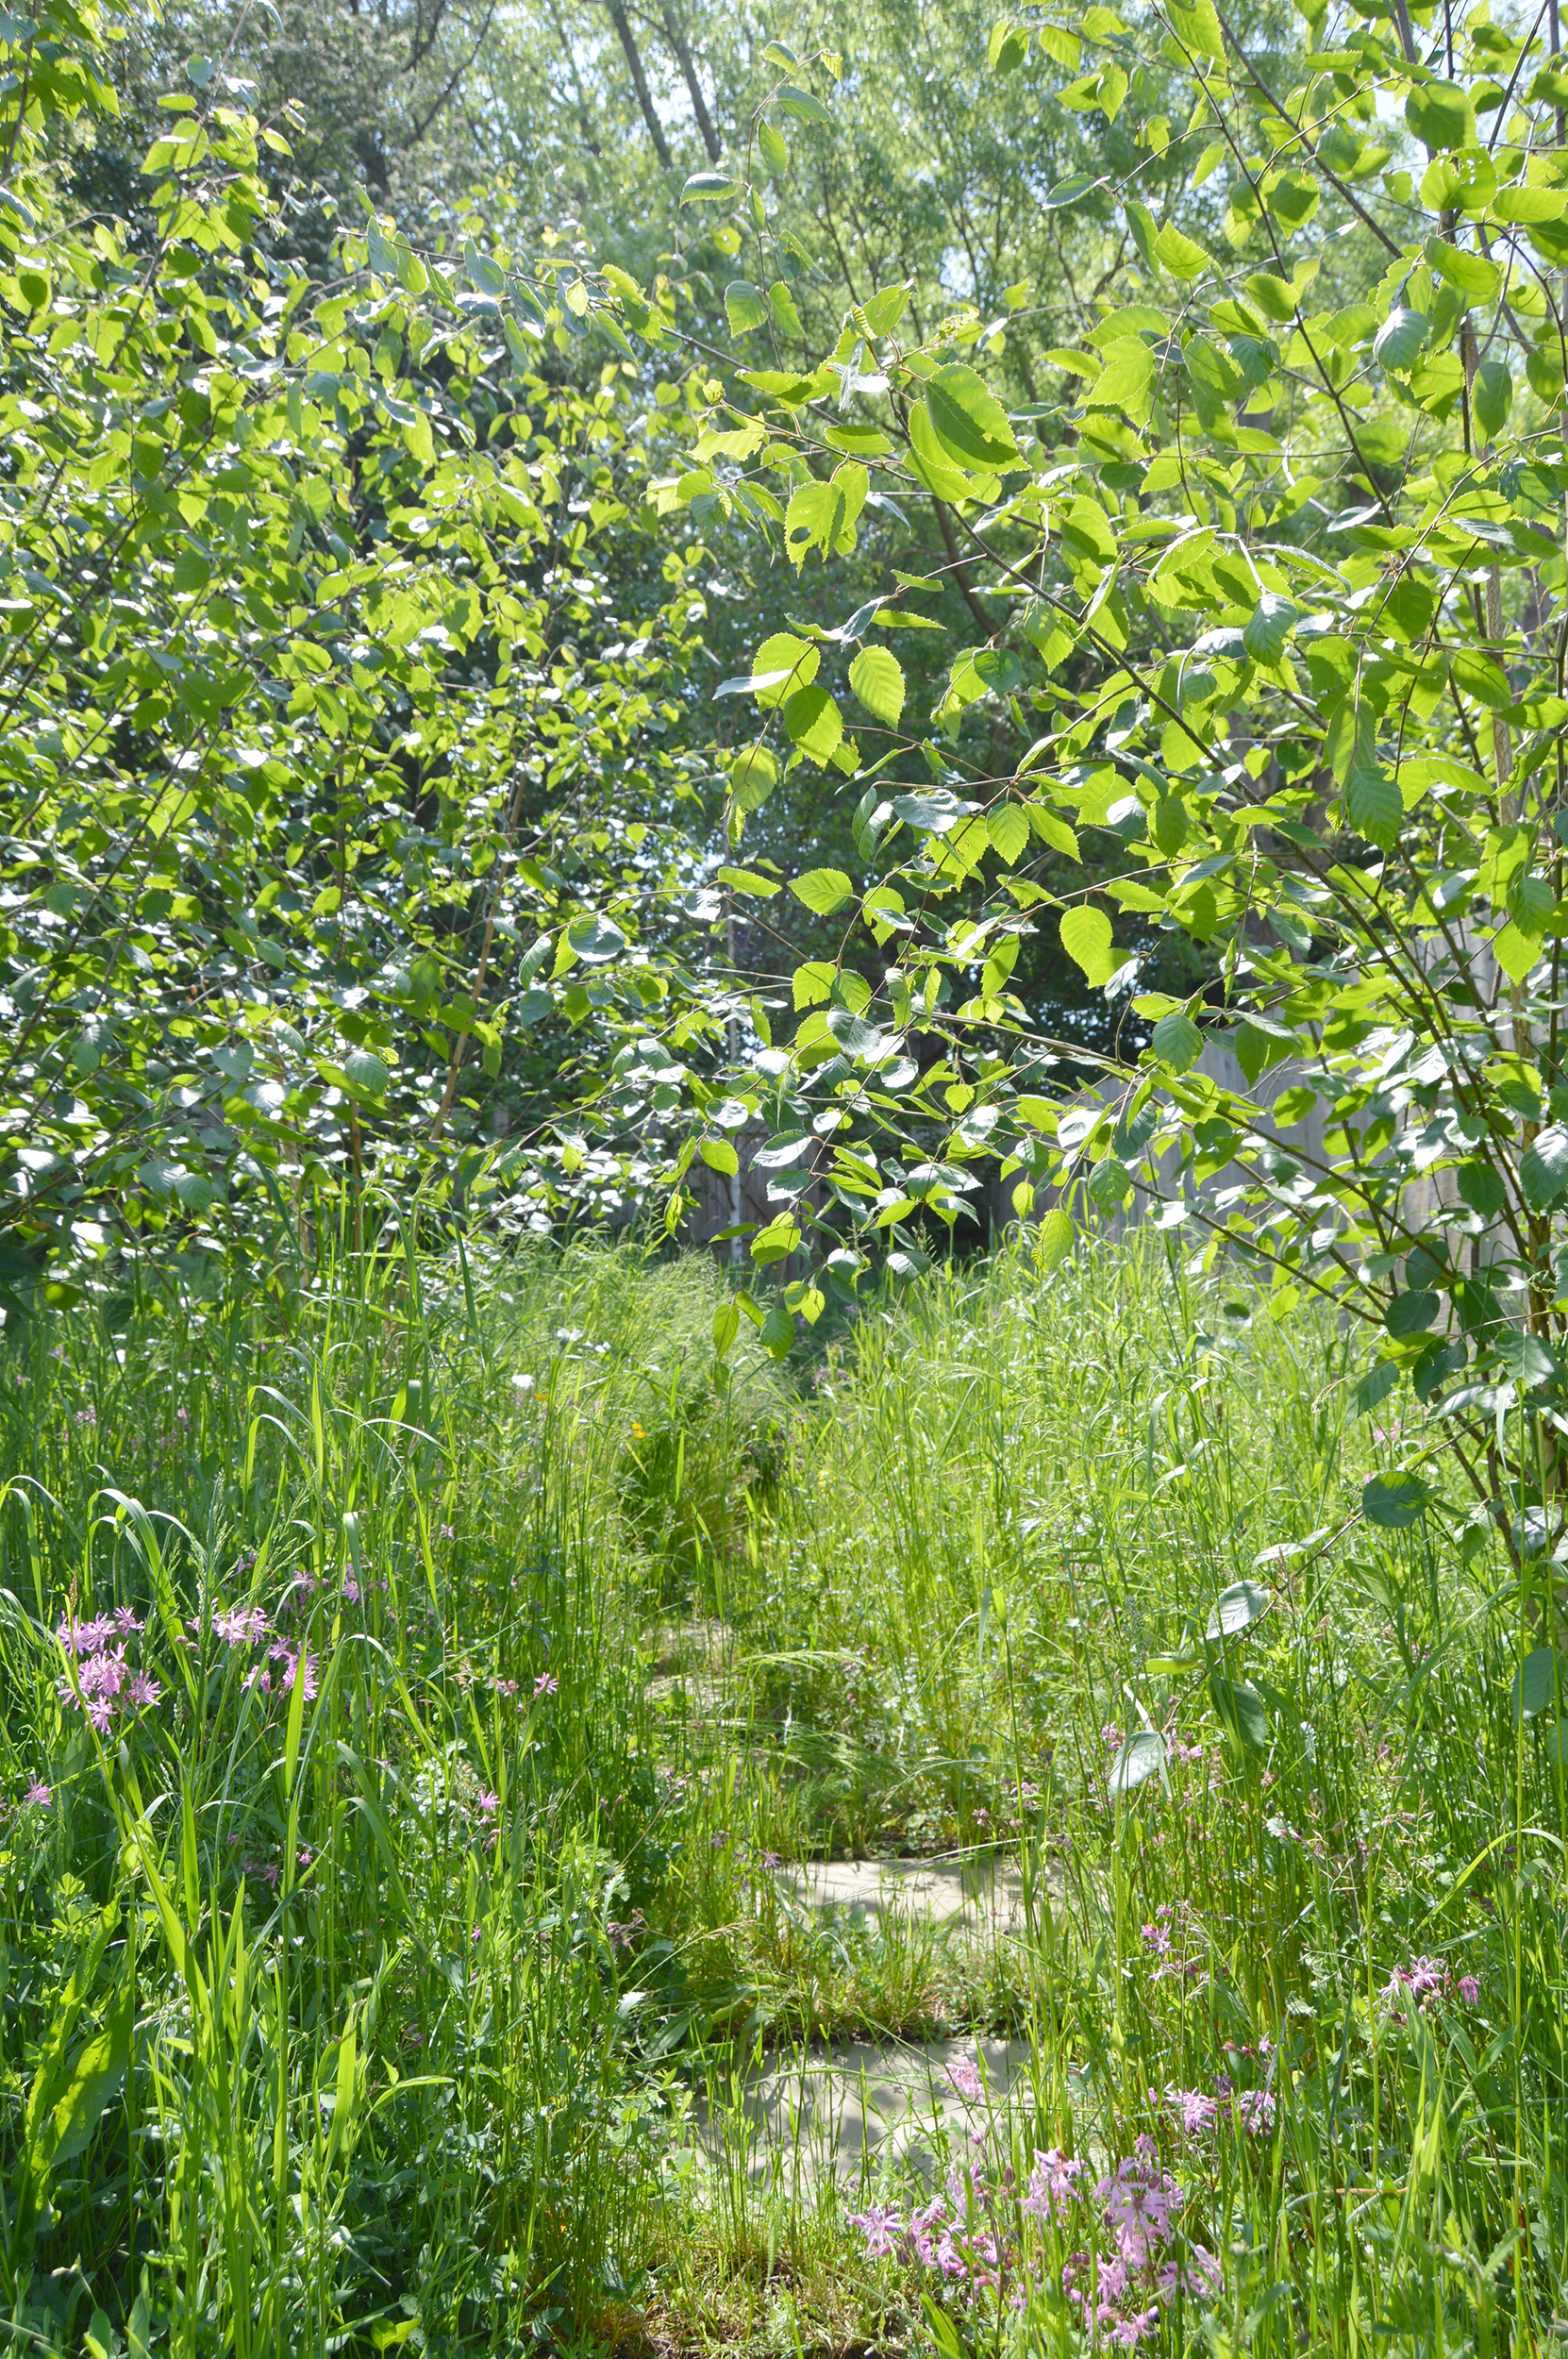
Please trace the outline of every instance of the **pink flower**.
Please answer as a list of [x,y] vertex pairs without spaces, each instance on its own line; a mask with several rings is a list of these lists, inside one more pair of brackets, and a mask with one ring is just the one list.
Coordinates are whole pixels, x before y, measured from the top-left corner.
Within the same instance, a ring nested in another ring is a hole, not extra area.
[[359,1582],[352,1574],[346,1574],[342,1582],[342,1596],[346,1602],[357,1603],[360,1600],[360,1591]]
[[1397,2000],[1408,1992],[1420,2005],[1428,1995],[1441,1993],[1447,1985],[1447,1968],[1439,1961],[1427,1956],[1418,1956],[1406,1966],[1395,1968],[1389,1982],[1379,1994],[1385,2000]]
[[97,1733],[103,1735],[108,1733],[113,1720],[113,1703],[104,1697],[95,1697],[89,1700],[86,1707],[87,1717]]
[[1095,2193],[1120,2255],[1131,2268],[1148,2267],[1157,2250],[1171,2240],[1174,2214],[1182,2201],[1181,2189],[1155,2161],[1152,2139],[1139,2138],[1140,2152],[1119,2164],[1115,2172],[1098,2183]]
[[1251,2135],[1264,2135],[1273,2128],[1276,2108],[1276,2101],[1274,2092],[1266,2090],[1243,2090],[1234,2099],[1234,2109],[1244,2130]]
[[54,1633],[61,1646],[77,1656],[94,1653],[107,1645],[114,1631],[114,1623],[110,1617],[104,1616],[73,1625],[63,1617]]
[[1480,1986],[1477,1979],[1472,1975],[1466,1975],[1460,1978],[1457,1984],[1458,1995],[1466,2005],[1473,2006],[1478,2003],[1480,1993]]
[[975,2063],[966,2058],[959,2058],[948,2067],[947,2078],[952,2088],[959,2098],[969,2101],[977,2101],[984,2097],[984,2083]]
[[492,1791],[486,1789],[479,1793],[476,1805],[480,1813],[488,1817],[498,1810],[499,1804],[498,1796]]
[[139,1709],[148,1709],[156,1706],[161,1698],[161,1690],[157,1681],[144,1673],[138,1673],[130,1679],[127,1689],[128,1699]]
[[556,1695],[559,1689],[559,1680],[554,1674],[542,1673],[535,1681],[533,1694],[537,1698]]
[[26,1804],[42,1808],[49,1808],[52,1804],[52,1790],[50,1786],[35,1777],[27,1786],[24,1799]]
[[1036,2150],[1033,2158],[1034,2166],[1021,2207],[1025,2212],[1044,2220],[1055,2217],[1067,2208],[1076,2197],[1083,2168],[1081,2162],[1054,2149],[1043,2152]]
[[1223,2275],[1219,2263],[1212,2254],[1201,2246],[1193,2246],[1189,2263],[1185,2266],[1174,2260],[1163,2265],[1158,2273],[1157,2284],[1162,2300],[1169,2300],[1181,2289],[1197,2298],[1214,2300],[1221,2289]]
[[89,1657],[81,1665],[79,1674],[80,1684],[84,1696],[112,1698],[120,1693],[129,1676],[123,1645],[112,1653],[105,1652]]
[[266,1617],[259,1606],[219,1611],[213,1615],[212,1624],[214,1634],[231,1648],[258,1642],[266,1635],[268,1627]]
[[1213,2127],[1219,2108],[1216,2100],[1198,2089],[1179,2090],[1173,2085],[1167,2085],[1165,2092],[1166,2102],[1180,2116],[1183,2132],[1190,2136],[1195,2136]]
[[860,2230],[864,2237],[868,2256],[875,2258],[892,2254],[904,2233],[904,2224],[896,2209],[890,2205],[871,2205],[866,2211],[848,2216],[848,2224]]

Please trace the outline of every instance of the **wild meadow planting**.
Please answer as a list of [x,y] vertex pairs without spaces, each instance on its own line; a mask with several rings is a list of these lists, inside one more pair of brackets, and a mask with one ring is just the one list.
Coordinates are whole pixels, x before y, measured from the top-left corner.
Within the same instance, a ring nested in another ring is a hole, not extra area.
[[[1403,1530],[1369,1521],[1362,1501],[1404,1438],[1357,1409],[1358,1350],[1336,1319],[1185,1268],[1152,1241],[1043,1265],[1026,1242],[876,1299],[797,1364],[712,1351],[726,1284],[709,1263],[588,1244],[442,1259],[342,1255],[264,1311],[239,1295],[127,1294],[8,1334],[3,1356],[5,2333],[18,2352],[611,2351],[1537,2351],[1560,2333],[1568,2217],[1561,2176],[1563,1775],[1552,1642],[1493,1539],[1442,1496]],[[748,2076],[853,2037],[886,2047],[944,2036],[951,2103],[926,2133],[834,2177],[793,2133],[747,2116]],[[809,1899],[808,1862],[909,1854],[1005,1863],[1023,1884],[1022,1916],[991,1935]],[[1005,2091],[985,2066],[997,2033],[1024,2059]]]

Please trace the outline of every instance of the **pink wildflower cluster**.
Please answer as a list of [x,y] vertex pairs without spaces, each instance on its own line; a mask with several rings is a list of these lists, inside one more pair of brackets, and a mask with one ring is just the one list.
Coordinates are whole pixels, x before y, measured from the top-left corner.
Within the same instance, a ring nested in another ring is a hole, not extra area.
[[118,1607],[113,1613],[77,1623],[63,1617],[55,1633],[60,1646],[75,1661],[75,1676],[67,1675],[58,1682],[57,1693],[64,1707],[82,1712],[98,1735],[108,1735],[117,1715],[132,1717],[158,1703],[162,1693],[158,1681],[127,1660],[127,1646],[142,1632],[142,1622],[128,1607]]
[[1055,2149],[1036,2152],[1027,2186],[1019,2194],[1009,2166],[991,2183],[977,2162],[959,2163],[949,2170],[941,2191],[905,2218],[892,2204],[875,2204],[850,2217],[862,2234],[869,2256],[899,2259],[932,2270],[974,2303],[985,2293],[1020,2310],[1042,2283],[1043,2257],[1030,2251],[1011,2222],[1020,2220],[1060,2229],[1075,2221],[1093,2225],[1093,2245],[1073,2251],[1062,2269],[1061,2289],[1081,2317],[1090,2343],[1133,2347],[1155,2332],[1162,2306],[1181,2292],[1210,2301],[1219,2292],[1222,2273],[1214,2257],[1200,2246],[1177,2250],[1182,2189],[1160,2166],[1152,2137],[1140,2136],[1133,2153],[1089,2189],[1082,2161]]
[[[214,1638],[230,1650],[259,1648],[272,1640],[265,1656],[251,1660],[241,1683],[244,1689],[267,1698],[275,1692],[291,1696],[297,1681],[303,1681],[305,1700],[311,1700],[319,1691],[319,1665],[316,1653],[278,1633],[260,1605],[216,1608],[211,1612],[210,1626]],[[202,1624],[194,1619],[190,1628],[199,1635]]]
[[1181,2089],[1168,2083],[1164,2091],[1165,2102],[1176,2116],[1185,2135],[1194,2139],[1225,2121],[1256,2137],[1272,2133],[1276,2114],[1276,2097],[1271,2089],[1236,2089],[1226,2075],[1217,2074],[1212,2096],[1198,2088]]
[[1176,1933],[1175,1912],[1170,1903],[1159,1905],[1154,1921],[1141,1926],[1141,1936],[1151,1951],[1160,1961],[1152,1977],[1156,1983],[1171,1978],[1179,1978],[1190,1981],[1200,1979],[1208,1970],[1204,1958],[1173,1954]]
[[1479,1982],[1471,1974],[1453,1980],[1445,1964],[1429,1956],[1417,1956],[1403,1967],[1396,1967],[1378,1996],[1389,2004],[1396,2019],[1403,2019],[1399,2001],[1410,1999],[1421,2010],[1447,1995],[1451,1987],[1465,2005],[1477,2005],[1480,1994]]

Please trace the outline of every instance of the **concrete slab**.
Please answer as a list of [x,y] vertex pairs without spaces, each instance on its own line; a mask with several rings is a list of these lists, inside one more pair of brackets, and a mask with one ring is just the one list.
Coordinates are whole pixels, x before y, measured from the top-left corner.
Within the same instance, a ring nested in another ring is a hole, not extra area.
[[751,2181],[794,2190],[828,2178],[854,2183],[877,2164],[907,2163],[927,2177],[937,2135],[961,2140],[993,2128],[1006,2135],[1013,2112],[1029,2101],[1029,2042],[969,2037],[913,2043],[848,2042],[772,2058],[724,2083],[715,2076],[699,2091],[695,2114],[699,2138],[714,2163]]
[[[1023,1881],[1016,1858],[987,1851],[940,1857],[803,1863],[787,1872],[802,1899],[816,1908],[834,1906],[882,1917],[892,1912],[929,1919],[935,1928],[972,1933],[1022,1933],[1026,1926]],[[1047,1868],[1047,1886],[1056,1898],[1053,1877]]]

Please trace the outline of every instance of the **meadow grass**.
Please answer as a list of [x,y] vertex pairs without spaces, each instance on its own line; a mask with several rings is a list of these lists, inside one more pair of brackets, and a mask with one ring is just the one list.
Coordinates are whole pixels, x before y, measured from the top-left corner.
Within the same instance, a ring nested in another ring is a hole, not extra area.
[[[1404,1531],[1361,1517],[1362,1484],[1401,1439],[1355,1414],[1353,1347],[1332,1318],[1194,1277],[1146,1240],[1038,1267],[1026,1242],[871,1304],[788,1370],[745,1345],[716,1385],[710,1341],[722,1274],[592,1243],[425,1260],[330,1251],[292,1294],[134,1294],[8,1334],[0,1349],[4,2181],[1,2329],[17,2351],[119,2354],[639,2350],[1393,2351],[1532,2351],[1564,2336],[1562,1798],[1557,1661],[1500,1548],[1443,1500]],[[1009,2099],[960,2073],[966,2124],[842,2191],[748,2130],[747,2073],[836,2039],[986,2033],[1026,2042],[1028,2066]],[[789,1870],[803,1858],[898,1852],[999,1856],[1022,1870],[1026,1924],[982,1941],[804,1902]]]

